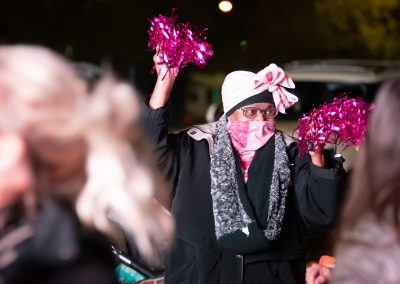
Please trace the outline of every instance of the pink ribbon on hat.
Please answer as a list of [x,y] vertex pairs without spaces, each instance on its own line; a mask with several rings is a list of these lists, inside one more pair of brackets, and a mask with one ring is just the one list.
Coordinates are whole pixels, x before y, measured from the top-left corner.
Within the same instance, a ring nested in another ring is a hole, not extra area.
[[291,89],[295,88],[295,85],[291,78],[279,67],[275,64],[271,64],[260,71],[256,74],[255,83],[255,89],[260,91],[260,93],[266,90],[272,93],[275,105],[279,112],[286,114],[285,109],[290,107],[298,101],[298,97],[294,95],[286,90],[285,88],[289,88]]

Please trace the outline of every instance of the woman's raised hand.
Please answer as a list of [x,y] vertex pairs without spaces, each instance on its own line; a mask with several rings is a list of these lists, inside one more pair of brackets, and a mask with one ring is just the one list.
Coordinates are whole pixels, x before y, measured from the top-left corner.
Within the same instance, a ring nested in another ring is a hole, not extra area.
[[151,97],[149,103],[150,108],[155,109],[165,106],[168,102],[170,93],[174,84],[176,78],[179,72],[179,67],[168,67],[168,64],[164,63],[160,57],[160,53],[161,52],[157,51],[153,58],[157,75],[157,81],[155,86]]

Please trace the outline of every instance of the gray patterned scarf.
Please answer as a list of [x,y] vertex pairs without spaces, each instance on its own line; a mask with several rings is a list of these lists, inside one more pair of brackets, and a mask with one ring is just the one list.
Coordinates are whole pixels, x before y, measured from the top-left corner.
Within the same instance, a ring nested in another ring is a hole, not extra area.
[[[216,236],[218,240],[223,235],[232,233],[238,230],[245,230],[252,221],[245,211],[239,197],[239,192],[238,183],[236,175],[236,167],[235,158],[227,128],[227,120],[224,114],[217,123],[214,135],[214,144],[210,154],[211,161],[210,165],[211,183],[211,190]],[[279,235],[285,212],[285,207],[288,188],[290,180],[289,160],[286,151],[286,147],[281,133],[275,132],[275,148],[274,167],[270,189],[266,189],[269,193],[268,208],[267,225],[263,235],[269,240],[273,240]]]

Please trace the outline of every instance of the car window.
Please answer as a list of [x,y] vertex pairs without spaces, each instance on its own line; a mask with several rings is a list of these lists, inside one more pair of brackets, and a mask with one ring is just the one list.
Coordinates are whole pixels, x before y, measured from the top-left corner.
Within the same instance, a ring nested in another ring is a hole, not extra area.
[[317,107],[323,103],[332,101],[335,97],[339,97],[345,94],[349,98],[356,97],[360,97],[367,102],[372,102],[376,92],[380,84],[379,83],[369,84],[361,83],[363,84],[353,84],[329,82],[295,82],[296,88],[290,91],[298,97],[299,101],[292,107],[286,110],[288,115],[279,116],[279,118],[284,120],[288,119],[291,120],[300,118],[302,114],[310,112],[312,108]]

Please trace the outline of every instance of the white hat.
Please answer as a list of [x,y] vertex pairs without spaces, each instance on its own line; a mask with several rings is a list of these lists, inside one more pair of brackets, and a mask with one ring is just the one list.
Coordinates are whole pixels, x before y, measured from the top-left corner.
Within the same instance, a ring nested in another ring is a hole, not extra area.
[[[225,114],[230,113],[238,108],[239,105],[243,106],[242,102],[246,101],[251,98],[263,92],[266,92],[266,101],[272,101],[270,96],[271,94],[276,107],[281,113],[285,113],[285,109],[293,105],[298,99],[296,96],[288,92],[285,88],[294,88],[295,86],[293,82],[284,72],[281,68],[274,64],[271,64],[256,74],[248,71],[235,71],[230,73],[226,76],[222,86],[222,100]],[[255,103],[250,100],[248,104]]]

